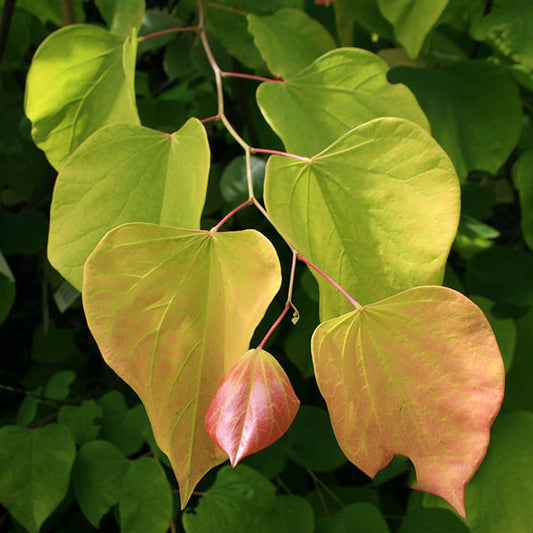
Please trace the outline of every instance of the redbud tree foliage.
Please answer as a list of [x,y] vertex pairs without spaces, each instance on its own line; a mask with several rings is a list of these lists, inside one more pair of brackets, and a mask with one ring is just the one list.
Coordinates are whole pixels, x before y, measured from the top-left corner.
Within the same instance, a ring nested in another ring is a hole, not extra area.
[[[533,432],[530,395],[524,390],[533,293],[531,196],[533,167],[530,114],[533,103],[533,7],[521,0],[419,2],[415,0],[267,0],[168,1],[145,5],[144,0],[63,2],[61,15],[51,2],[36,6],[21,0],[14,19],[64,27],[49,32],[34,53],[25,79],[24,112],[31,125],[31,139],[56,172],[49,208],[48,261],[65,281],[59,290],[81,293],[83,314],[103,360],[141,401],[131,408],[116,390],[70,403],[69,388],[77,374],[63,370],[33,394],[32,416],[19,408],[16,423],[1,428],[0,463],[11,474],[0,482],[0,501],[14,521],[34,533],[64,519],[59,509],[69,494],[81,511],[80,519],[96,528],[117,521],[122,531],[271,531],[343,531],[357,523],[366,531],[531,531],[531,454],[525,450]],[[39,401],[58,401],[57,421],[34,422]],[[408,485],[418,490],[403,493],[391,507],[381,495]],[[514,234],[504,234],[507,219],[515,222]],[[29,479],[29,490],[17,489],[22,477]]]

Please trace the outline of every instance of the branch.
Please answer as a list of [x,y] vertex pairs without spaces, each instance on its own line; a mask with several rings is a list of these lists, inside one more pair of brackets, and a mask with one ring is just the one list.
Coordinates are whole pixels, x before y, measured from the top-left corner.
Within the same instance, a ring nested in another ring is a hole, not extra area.
[[61,0],[62,13],[65,26],[75,24],[75,17],[73,4],[73,0]]
[[173,33],[183,32],[190,31],[197,31],[200,29],[196,26],[190,26],[186,27],[173,28],[162,30],[149,34],[139,37],[137,41],[142,41],[163,35]]

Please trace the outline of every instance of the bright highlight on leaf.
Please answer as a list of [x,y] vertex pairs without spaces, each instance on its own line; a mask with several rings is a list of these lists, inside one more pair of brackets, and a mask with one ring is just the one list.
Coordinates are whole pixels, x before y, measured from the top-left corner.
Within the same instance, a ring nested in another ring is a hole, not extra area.
[[391,84],[387,79],[388,66],[380,57],[366,50],[354,48],[335,49],[323,55],[302,71],[280,83],[262,83],[257,90],[257,101],[267,121],[284,142],[287,151],[304,156],[312,156],[323,150],[348,131],[364,123],[379,117],[394,116],[410,120],[429,130],[428,121],[412,93],[404,86]]
[[107,364],[136,391],[147,411],[158,446],[169,458],[179,484],[182,508],[186,503],[196,484],[206,472],[224,460],[226,456],[207,434],[204,421],[208,406],[225,374],[248,348],[253,333],[281,284],[280,264],[274,248],[264,236],[253,230],[221,233],[181,229],[141,223],[123,225],[109,232],[98,245],[87,261],[84,274],[83,301],[88,323]]
[[319,388],[327,403],[337,440],[348,458],[371,477],[390,462],[394,454],[408,456],[414,464],[417,476],[416,488],[439,495],[446,500],[464,517],[464,488],[480,464],[487,450],[491,425],[499,410],[503,398],[504,382],[504,367],[494,335],[483,313],[463,295],[448,288],[428,286],[408,290],[390,298],[323,323],[315,331],[312,341],[313,362]]
[[81,290],[83,266],[86,259],[107,231],[126,222],[146,222],[198,229],[206,194],[210,161],[210,151],[204,126],[196,119],[192,118],[177,132],[169,134],[136,125],[116,124],[100,129],[84,142],[63,167],[57,179],[52,202],[48,251],[50,262],[71,284]]
[[[452,164],[442,149],[426,131],[410,122],[395,118],[383,118],[372,121],[350,131],[325,150],[307,161],[296,161],[287,157],[273,156],[268,160],[265,183],[265,204],[275,227],[301,254],[324,271],[362,304],[372,303],[411,287],[442,282],[446,260],[457,229],[460,205],[459,184]],[[351,310],[351,304],[327,281],[315,272],[320,288],[320,312],[323,321]]]
[[282,436],[292,423],[300,404],[283,369],[272,355],[263,350],[252,349],[245,353],[239,361],[228,371],[218,389],[208,409],[205,420],[207,431],[210,436],[228,455],[233,467],[246,456],[264,449]]
[[58,170],[62,167],[67,157],[92,133],[103,126],[117,122],[139,124],[135,100],[134,77],[137,39],[133,34],[125,39],[96,26],[72,25],[61,29],[50,35],[37,50],[28,73],[25,98],[25,111],[33,126],[32,135],[35,144],[44,151],[51,164]]

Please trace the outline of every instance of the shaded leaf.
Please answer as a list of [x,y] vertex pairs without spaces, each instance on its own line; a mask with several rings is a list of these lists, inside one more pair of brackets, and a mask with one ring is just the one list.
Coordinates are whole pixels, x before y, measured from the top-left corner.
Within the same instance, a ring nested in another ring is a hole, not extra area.
[[528,0],[498,0],[496,8],[491,10],[486,16],[480,17],[473,21],[470,30],[471,36],[478,40],[485,40],[495,48],[499,53],[509,56],[515,61],[533,70],[533,4]]
[[133,28],[138,31],[142,23],[145,7],[145,0],[94,0],[97,6],[112,33],[124,37],[130,35]]
[[76,442],[80,446],[95,439],[100,429],[100,422],[102,418],[102,408],[93,400],[86,400],[80,406],[68,405],[61,407],[58,414],[58,422],[62,425],[67,427],[73,436]]
[[96,26],[71,25],[54,32],[43,42],[34,55],[27,79],[25,99],[25,112],[33,124],[32,135],[35,144],[44,151],[51,164],[59,171],[66,159],[91,133],[108,124],[119,122],[139,124],[133,83],[136,51],[136,38],[132,36],[123,39]]
[[288,442],[288,452],[291,459],[297,463],[313,471],[321,472],[338,468],[346,462],[346,458],[340,449],[335,439],[327,412],[323,409],[315,406],[302,406],[297,415],[287,434]]
[[[139,33],[139,37],[141,37],[161,31],[178,28],[184,26],[182,22],[174,16],[163,11],[155,10],[147,10],[142,18],[142,24]],[[138,50],[138,54],[142,53],[149,50],[156,50],[176,38],[177,33],[169,33],[143,40],[139,39]],[[182,59],[189,63],[190,61],[182,47],[181,51]]]
[[389,77],[393,82],[402,82],[412,90],[430,122],[433,135],[446,151],[454,163],[459,177],[463,180],[470,170],[484,170],[494,175],[517,144],[522,126],[522,116],[520,95],[517,87],[509,75],[502,67],[482,61],[458,61],[438,69],[401,67],[391,70]]
[[16,520],[32,533],[37,533],[43,523],[57,507],[66,495],[69,487],[71,469],[76,453],[75,444],[68,430],[58,424],[50,424],[43,428],[30,429],[7,425],[0,428],[0,470],[4,473],[0,478],[0,502]]
[[[64,22],[61,3],[50,1],[44,1],[36,2],[33,0],[17,0],[17,8],[23,9],[31,13],[36,17],[44,24],[47,22],[51,22],[57,26],[62,26]],[[75,19],[78,24],[85,21],[85,15],[83,7],[83,0],[73,0],[72,4],[73,4]]]
[[503,363],[490,325],[479,308],[459,293],[445,287],[418,287],[321,324],[313,335],[312,348],[315,373],[320,390],[326,400],[337,439],[346,456],[363,471],[372,477],[397,454],[409,457],[415,466],[417,477],[416,488],[442,496],[464,516],[464,488],[481,462],[488,446],[490,428],[503,400],[504,376]]
[[348,131],[373,119],[384,116],[398,116],[415,122],[429,130],[427,119],[412,94],[407,88],[390,84],[387,79],[388,68],[385,62],[369,51],[353,48],[334,50],[325,54],[296,75],[282,82],[260,84],[257,93],[257,101],[267,121],[283,141],[288,152],[304,156],[312,156],[324,149]]
[[101,407],[103,411],[103,415],[99,437],[112,443],[116,446],[127,456],[137,453],[144,444],[144,439],[143,432],[148,422],[145,410],[142,405],[138,404],[132,408],[128,408],[123,395],[117,391],[111,391],[99,398],[98,403]]
[[466,274],[466,283],[471,294],[484,296],[496,302],[513,306],[524,307],[533,304],[533,278],[531,274],[533,270],[533,254],[525,252],[501,245],[494,246],[475,255],[467,265]]
[[51,223],[48,248],[50,262],[76,288],[81,289],[83,266],[88,256],[107,231],[126,222],[150,222],[198,229],[206,193],[210,160],[209,147],[205,130],[199,120],[192,118],[176,133],[168,134],[136,125],[116,124],[100,129],[83,144],[62,168],[55,186],[51,209]]
[[293,390],[289,380],[282,367],[272,355],[263,350],[252,349],[246,352],[225,375],[210,404],[206,414],[205,421],[208,435],[228,454],[233,467],[246,456],[262,450],[277,440],[287,431],[295,416],[300,403]]
[[269,479],[275,478],[281,474],[285,467],[288,459],[287,448],[287,437],[285,435],[266,448],[252,455],[248,456],[240,463],[252,468]]
[[337,46],[330,34],[319,22],[312,18],[303,11],[296,9],[286,8],[278,11],[272,15],[260,17],[252,14],[248,14],[248,31],[254,36],[254,42],[271,72],[277,76],[287,78],[296,74],[316,59],[323,54]]
[[129,468],[129,463],[123,453],[111,443],[99,439],[88,443],[81,447],[76,457],[72,471],[72,482],[76,499],[84,515],[94,527],[98,528],[101,519],[119,499],[125,475]]
[[63,400],[67,398],[70,392],[70,386],[76,378],[76,374],[72,370],[59,371],[51,377],[46,384],[43,391],[43,396],[54,399]]
[[524,238],[530,249],[533,250],[533,149],[522,154],[516,163],[514,169],[517,181],[521,208],[521,225]]
[[293,533],[297,531],[300,533],[315,533],[315,525],[313,509],[307,500],[300,496],[289,494],[291,495],[283,495],[276,497],[275,506],[272,512],[274,520],[271,530],[280,533]]
[[377,507],[379,506],[379,495],[372,487],[344,486],[341,485],[337,486],[329,486],[325,489],[319,486],[316,490],[306,494],[306,499],[312,504],[316,519],[329,516],[347,506],[348,504],[365,502]]
[[394,26],[394,35],[406,50],[412,59],[417,57],[421,49],[425,38],[434,24],[437,22],[449,0],[434,0],[430,2],[423,0],[378,0],[378,5],[385,18]]
[[182,519],[184,528],[187,533],[216,533],[220,532],[245,533],[252,531],[259,533],[271,533],[278,530],[279,523],[273,511],[276,505],[275,487],[264,477],[250,468],[239,464],[234,470],[228,466],[221,468],[217,474],[215,482],[201,499],[194,513],[182,513]]
[[106,361],[139,395],[147,411],[158,446],[169,457],[180,486],[180,496],[183,507],[199,479],[210,469],[223,461],[226,456],[208,436],[204,421],[207,408],[226,372],[247,349],[253,332],[280,286],[280,266],[275,250],[267,239],[254,230],[221,233],[180,229],[139,223],[124,225],[108,233],[90,256],[85,267],[83,298],[88,323]]
[[52,364],[63,361],[76,353],[76,346],[74,340],[74,333],[72,329],[61,329],[56,327],[54,320],[50,320],[45,334],[44,325],[40,324],[34,331],[31,356],[34,361],[38,361],[43,363]]
[[162,467],[153,457],[142,457],[129,463],[129,468],[124,477],[122,489],[119,500],[119,514],[121,531],[126,531],[130,533],[164,533],[168,531],[172,517],[172,502],[173,498],[170,484]]
[[[427,132],[414,124],[400,119],[386,118],[372,121],[350,131],[327,149],[306,162],[273,155],[268,161],[265,184],[265,204],[276,229],[305,257],[324,271],[362,304],[376,301],[413,286],[442,283],[447,255],[456,232],[459,216],[459,185],[452,165],[447,156]],[[325,278],[315,273],[320,289],[320,317],[325,320],[351,310],[350,304]]]
[[316,533],[389,533],[389,529],[385,520],[377,507],[368,503],[352,503],[330,516],[321,518],[317,523]]
[[10,278],[6,276],[2,273],[0,273],[0,325],[9,314],[15,298],[15,294],[16,290],[14,281]]
[[[235,207],[247,200],[248,196],[248,189],[246,169],[246,160],[244,156],[239,156],[231,161],[222,174],[219,184],[221,194],[226,203],[233,207]],[[257,157],[251,156],[250,161],[254,194],[257,198],[263,198],[263,189],[265,170],[266,164],[264,160]]]

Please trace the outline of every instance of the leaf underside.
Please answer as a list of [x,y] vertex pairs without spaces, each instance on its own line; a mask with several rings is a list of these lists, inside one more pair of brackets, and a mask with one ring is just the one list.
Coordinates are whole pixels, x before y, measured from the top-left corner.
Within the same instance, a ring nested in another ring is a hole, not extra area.
[[323,323],[314,331],[312,349],[315,373],[320,390],[326,400],[338,442],[348,458],[371,477],[390,462],[394,454],[408,456],[414,464],[417,475],[416,488],[439,495],[464,516],[464,488],[483,459],[488,445],[491,425],[499,410],[503,398],[504,380],[503,362],[491,328],[480,309],[458,292],[442,287],[425,286],[408,290],[390,298]]
[[281,283],[279,260],[273,247],[264,236],[253,230],[222,233],[188,230],[140,223],[123,225],[107,234],[87,260],[84,275],[83,300],[88,323],[107,364],[136,391],[145,407],[158,445],[169,458],[179,484],[182,508],[186,503],[196,484],[207,471],[223,461],[226,456],[207,434],[204,421],[208,406],[225,374],[248,348],[251,337]]

